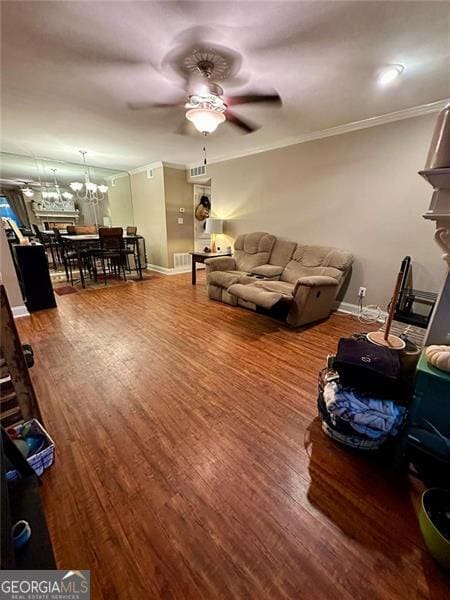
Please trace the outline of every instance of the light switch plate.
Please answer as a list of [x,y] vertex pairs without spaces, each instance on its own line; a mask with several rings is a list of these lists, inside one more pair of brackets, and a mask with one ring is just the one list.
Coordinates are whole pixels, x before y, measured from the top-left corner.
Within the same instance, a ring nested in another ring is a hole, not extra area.
[[178,219],[178,224],[180,225],[184,223],[184,219],[181,217],[179,218]]

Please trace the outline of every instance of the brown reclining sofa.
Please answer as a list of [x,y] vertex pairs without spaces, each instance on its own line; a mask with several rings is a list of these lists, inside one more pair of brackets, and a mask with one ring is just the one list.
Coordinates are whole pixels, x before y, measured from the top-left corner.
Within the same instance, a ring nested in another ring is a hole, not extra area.
[[269,233],[254,232],[238,236],[235,243],[233,257],[219,257],[206,259],[207,279],[207,290],[209,298],[254,310],[259,307],[268,310],[280,307],[285,308],[287,323],[292,326],[299,326],[328,317],[339,289],[350,270],[354,257],[348,252],[326,246],[302,244],[278,239]]

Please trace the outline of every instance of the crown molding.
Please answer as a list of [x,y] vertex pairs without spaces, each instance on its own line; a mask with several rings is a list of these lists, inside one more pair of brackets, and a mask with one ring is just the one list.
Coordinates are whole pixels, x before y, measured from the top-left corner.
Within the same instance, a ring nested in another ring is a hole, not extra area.
[[187,167],[183,164],[164,161],[158,161],[153,163],[152,163],[138,167],[128,171],[128,174],[132,175],[149,170],[165,167],[185,171]]
[[163,166],[166,167],[179,170],[185,171],[187,167],[186,166],[185,164],[175,163],[163,161]]
[[150,170],[164,167],[162,161],[158,161],[152,163],[135,168],[128,171],[129,174],[131,175],[146,171],[150,169]]
[[118,178],[126,177],[130,176],[128,172],[119,172],[119,173],[115,175],[111,175],[104,178],[105,180],[110,182]]
[[[208,164],[212,164],[243,157],[287,147],[319,139],[330,137],[402,120],[438,112],[444,108],[450,101],[450,99],[442,100],[409,108],[345,124],[322,130],[316,131],[273,144],[268,144],[244,151],[240,152],[214,156],[208,160]],[[198,166],[198,163],[190,163],[186,165],[187,169]]]

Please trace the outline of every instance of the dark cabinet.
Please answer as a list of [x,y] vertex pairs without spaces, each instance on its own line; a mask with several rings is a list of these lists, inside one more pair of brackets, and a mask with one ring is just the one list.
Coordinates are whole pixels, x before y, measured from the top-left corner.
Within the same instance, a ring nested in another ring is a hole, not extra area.
[[40,244],[30,245],[25,245],[13,244],[13,249],[19,274],[25,304],[30,312],[56,307],[56,301],[52,286],[47,257],[44,246]]

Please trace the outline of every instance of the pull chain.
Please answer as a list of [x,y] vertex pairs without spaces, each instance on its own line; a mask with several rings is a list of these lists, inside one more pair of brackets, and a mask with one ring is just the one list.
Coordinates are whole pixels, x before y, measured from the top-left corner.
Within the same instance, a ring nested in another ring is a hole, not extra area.
[[205,167],[207,164],[206,145],[205,147],[203,147],[204,158],[203,163]]

